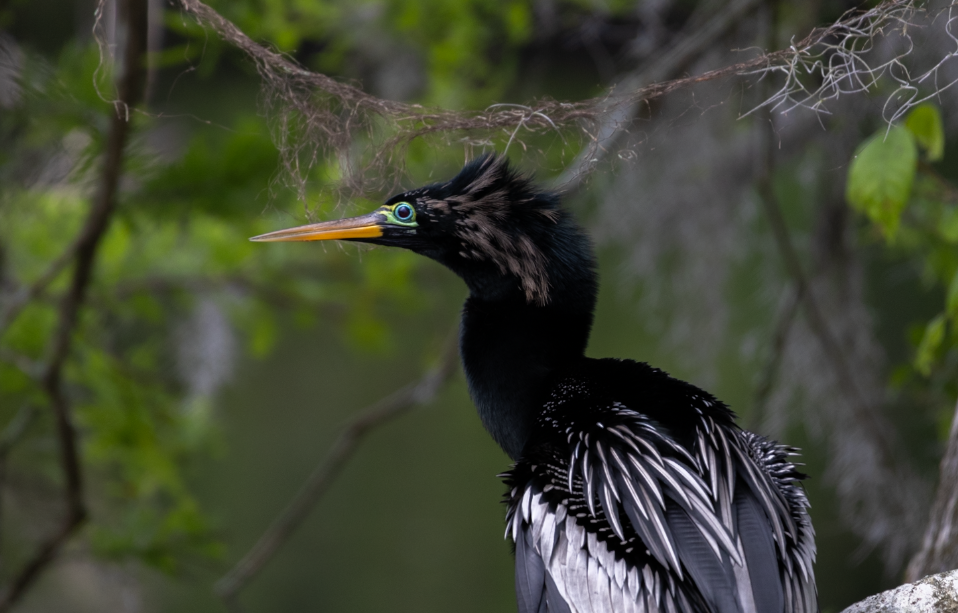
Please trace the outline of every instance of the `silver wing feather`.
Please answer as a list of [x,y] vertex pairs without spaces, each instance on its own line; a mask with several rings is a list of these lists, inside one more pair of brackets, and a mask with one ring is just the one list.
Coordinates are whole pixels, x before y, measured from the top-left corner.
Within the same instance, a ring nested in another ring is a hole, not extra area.
[[812,565],[815,557],[814,535],[806,512],[807,500],[796,480],[802,478],[788,458],[793,451],[753,434],[717,425],[705,416],[691,452],[661,433],[646,417],[621,405],[614,407],[620,423],[607,427],[599,423],[569,435],[570,450],[564,455],[521,462],[507,476],[517,484],[508,498],[507,533],[515,542],[520,613],[560,612],[580,613],[713,611],[723,613],[815,613],[818,609]]

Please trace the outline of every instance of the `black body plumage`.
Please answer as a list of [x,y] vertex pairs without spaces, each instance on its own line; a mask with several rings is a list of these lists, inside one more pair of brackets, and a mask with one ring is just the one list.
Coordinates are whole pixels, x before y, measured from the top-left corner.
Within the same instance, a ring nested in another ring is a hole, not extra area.
[[630,361],[582,359],[557,377],[521,460],[504,477],[511,488],[507,496],[507,533],[516,543],[516,578],[520,612],[560,611],[805,612],[818,610],[813,575],[814,537],[807,513],[804,492],[795,482],[803,477],[788,459],[793,451],[735,427],[732,413],[712,396],[647,365]]
[[485,427],[516,463],[506,474],[507,536],[515,542],[517,595],[520,613],[656,613],[811,613],[818,610],[813,568],[816,547],[800,473],[789,459],[795,451],[736,427],[733,413],[712,395],[640,362],[584,357],[598,288],[590,241],[553,194],[539,192],[500,157],[486,155],[472,161],[452,180],[397,195],[371,215],[264,235],[260,240],[320,240],[327,237],[349,239],[408,248],[439,261],[463,278],[471,291],[461,315],[460,352],[471,395]]

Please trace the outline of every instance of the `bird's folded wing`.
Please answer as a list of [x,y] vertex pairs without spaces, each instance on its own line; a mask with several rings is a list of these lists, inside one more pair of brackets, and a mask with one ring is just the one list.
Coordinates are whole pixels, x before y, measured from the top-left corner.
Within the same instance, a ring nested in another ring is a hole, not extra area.
[[[802,612],[818,610],[810,570],[814,552],[801,491],[795,501],[785,499],[774,474],[782,448],[757,437],[744,439],[737,431],[703,431],[692,454],[674,443],[640,415],[619,406],[617,415],[628,419],[600,422],[569,438],[568,458],[539,458],[525,467],[531,473],[520,491],[514,489],[509,514],[509,531],[517,546],[517,586],[521,613],[547,611],[693,610],[692,601],[717,612],[744,613],[774,611]],[[637,538],[646,556],[624,555],[621,545]],[[780,481],[794,487],[792,474],[778,466]]]

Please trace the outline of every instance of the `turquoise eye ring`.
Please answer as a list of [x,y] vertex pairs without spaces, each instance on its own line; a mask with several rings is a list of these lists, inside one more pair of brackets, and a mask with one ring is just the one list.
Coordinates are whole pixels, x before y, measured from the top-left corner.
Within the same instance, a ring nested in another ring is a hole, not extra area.
[[393,211],[395,218],[402,222],[409,222],[413,220],[415,215],[415,211],[411,205],[407,203],[398,204]]

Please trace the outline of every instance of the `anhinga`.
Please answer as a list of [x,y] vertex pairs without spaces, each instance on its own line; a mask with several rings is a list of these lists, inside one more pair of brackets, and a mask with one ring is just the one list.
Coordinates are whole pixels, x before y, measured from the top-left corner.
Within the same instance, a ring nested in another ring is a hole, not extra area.
[[278,231],[251,239],[258,241],[348,240],[406,248],[439,261],[462,278],[471,292],[461,312],[460,353],[470,392],[485,428],[516,463],[507,474],[507,534],[515,542],[517,595],[520,613],[625,612],[804,613],[818,611],[813,568],[815,545],[800,473],[789,459],[796,451],[736,427],[733,412],[710,394],[641,362],[584,357],[598,289],[591,243],[556,195],[538,190],[499,156],[485,155],[466,165],[454,179],[399,194],[368,215]]

